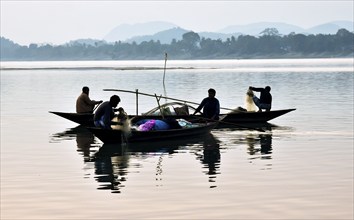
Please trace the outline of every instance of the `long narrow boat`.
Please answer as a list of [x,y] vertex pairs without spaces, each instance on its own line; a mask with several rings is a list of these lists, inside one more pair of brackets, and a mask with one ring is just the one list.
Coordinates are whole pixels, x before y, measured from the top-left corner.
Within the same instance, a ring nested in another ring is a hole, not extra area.
[[161,130],[153,130],[147,131],[131,130],[129,134],[120,129],[105,129],[94,127],[88,127],[89,130],[99,139],[105,144],[116,143],[120,143],[129,142],[127,143],[141,142],[156,141],[173,140],[184,138],[204,135],[209,134],[211,130],[217,126],[218,122],[209,122],[205,123],[193,123],[193,125],[189,127],[177,128],[173,129]]
[[[142,115],[131,115],[129,118],[133,117],[142,119],[146,116],[151,117],[157,119],[165,117],[176,118],[182,118],[188,120],[193,120],[196,116],[190,114],[195,113],[195,109],[192,105],[200,105],[197,103],[179,99],[169,97],[161,96],[138,92],[138,90],[134,91],[114,89],[104,89],[104,91],[122,92],[131,93],[136,95],[136,114],[138,114],[138,96],[140,95],[152,97],[155,97],[158,103],[158,107],[155,108]],[[264,123],[292,111],[297,110],[293,108],[292,109],[274,110],[266,112],[250,112],[220,107],[220,109],[229,111],[229,113],[223,114],[220,115],[220,121],[226,123]],[[80,114],[76,113],[54,112],[49,112],[59,116],[80,124],[80,125],[91,126],[93,125],[93,114]],[[165,103],[167,104],[160,105],[159,101],[161,98],[166,99],[173,100],[173,102]]]
[[78,113],[60,112],[50,111],[48,112],[59,116],[64,118],[81,125],[86,126],[93,126],[93,118],[94,114],[90,113]]
[[[297,109],[292,109],[274,110],[266,112],[267,111],[257,112],[252,112],[244,111],[236,109],[230,109],[230,113],[220,114],[220,118],[221,122],[234,123],[264,123],[292,111]],[[196,112],[194,107],[181,102],[170,102],[154,108],[142,115],[153,116],[164,114],[167,117],[182,117],[186,119],[192,120],[193,118],[200,117],[200,115],[194,116],[190,114]]]
[[[197,118],[198,116],[191,115],[195,110],[195,108],[191,106],[184,103],[176,102],[171,102],[160,106],[153,109],[144,114],[138,116],[130,115],[129,118],[141,119],[146,118],[162,119],[161,113],[167,118],[182,118],[188,120],[192,120]],[[264,123],[269,121],[280,116],[295,110],[297,109],[287,109],[258,112],[237,111],[233,111],[229,113],[220,115],[221,122],[230,123]],[[93,114],[89,113],[72,113],[58,112],[50,111],[50,113],[54,114],[84,126],[93,126]]]
[[222,121],[230,123],[264,123],[269,121],[280,116],[295,110],[297,109],[284,109],[282,110],[277,110],[258,112],[244,112],[242,111],[234,112],[226,114],[222,114],[221,117],[225,116],[222,120]]

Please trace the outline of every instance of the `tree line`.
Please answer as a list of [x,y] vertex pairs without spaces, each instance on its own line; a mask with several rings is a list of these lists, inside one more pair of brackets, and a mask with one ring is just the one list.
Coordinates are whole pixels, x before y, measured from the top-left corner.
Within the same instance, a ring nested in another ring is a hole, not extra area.
[[31,44],[28,46],[22,46],[12,42],[11,40],[1,37],[1,60],[39,60],[43,61],[52,60],[130,60],[161,59],[166,52],[170,59],[230,59],[265,58],[287,58],[316,57],[349,57],[354,55],[354,33],[344,29],[339,29],[336,34],[325,34],[309,35],[292,33],[281,36],[276,28],[268,28],[260,33],[260,36],[241,35],[237,37],[231,37],[224,41],[207,38],[202,38],[196,33],[192,31],[184,34],[180,41],[173,39],[170,44],[161,44],[160,41],[145,41],[139,44],[135,43],[127,43],[119,41],[113,43],[109,43],[102,41],[98,41],[93,44],[80,43],[78,42],[56,46],[48,44],[43,45]]

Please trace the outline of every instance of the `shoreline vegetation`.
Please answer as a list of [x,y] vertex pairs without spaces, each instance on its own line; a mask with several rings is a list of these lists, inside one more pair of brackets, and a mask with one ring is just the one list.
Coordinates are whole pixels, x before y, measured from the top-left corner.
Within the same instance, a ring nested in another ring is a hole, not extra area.
[[232,59],[281,59],[314,58],[347,58],[354,57],[354,33],[344,29],[339,29],[336,34],[326,34],[308,35],[292,33],[288,35],[280,35],[276,29],[272,28],[268,28],[262,32],[259,37],[247,35],[243,35],[236,37],[232,36],[225,41],[202,38],[196,33],[191,31],[183,34],[182,40],[177,41],[174,38],[170,44],[162,44],[159,40],[139,43],[141,44],[120,42],[108,43],[104,41],[98,41],[91,44],[76,42],[68,44],[55,46],[48,44],[41,45],[31,44],[28,46],[22,46],[15,43],[8,39],[1,37],[1,54],[0,61],[99,61],[130,60],[161,60],[167,53],[170,60],[209,60]]

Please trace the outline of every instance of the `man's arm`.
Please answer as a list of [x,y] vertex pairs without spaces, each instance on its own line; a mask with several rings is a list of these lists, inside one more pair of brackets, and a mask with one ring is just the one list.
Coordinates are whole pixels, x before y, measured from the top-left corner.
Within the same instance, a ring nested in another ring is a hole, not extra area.
[[258,88],[250,86],[249,89],[253,91],[260,92],[264,90],[264,88]]
[[217,104],[216,109],[217,107],[216,112],[216,116],[219,116],[220,112],[220,104],[218,100],[217,102]]
[[203,99],[199,106],[198,107],[193,114],[194,116],[197,112],[201,112],[199,111],[204,107],[206,100],[207,99]]
[[97,104],[99,104],[103,102],[102,100],[100,101],[91,100],[88,96],[84,96],[84,102],[89,105],[93,106]]

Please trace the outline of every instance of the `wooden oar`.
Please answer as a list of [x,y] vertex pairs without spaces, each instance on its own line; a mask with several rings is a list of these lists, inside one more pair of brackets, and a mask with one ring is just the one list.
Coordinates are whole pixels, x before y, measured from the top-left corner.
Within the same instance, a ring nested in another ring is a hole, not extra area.
[[[124,92],[136,94],[148,96],[153,97],[155,97],[155,95],[146,93],[141,93],[141,92],[125,90],[115,89],[103,89],[103,91],[113,91]],[[193,102],[185,100],[179,99],[168,97],[162,96],[158,96],[161,98],[168,99],[181,102],[197,105],[201,104],[199,103]],[[220,109],[228,110],[233,111],[235,110],[233,109],[220,107]]]
[[255,128],[247,126],[245,126],[229,122],[222,121],[223,118],[219,120],[216,120],[203,117],[197,116],[192,116],[198,119],[200,119],[208,121],[217,122],[225,124],[230,125],[241,128],[249,129],[258,131],[263,132],[265,132],[265,130],[259,128]]
[[92,111],[93,113],[98,107],[98,105],[99,107],[101,103],[100,103],[96,105]]

